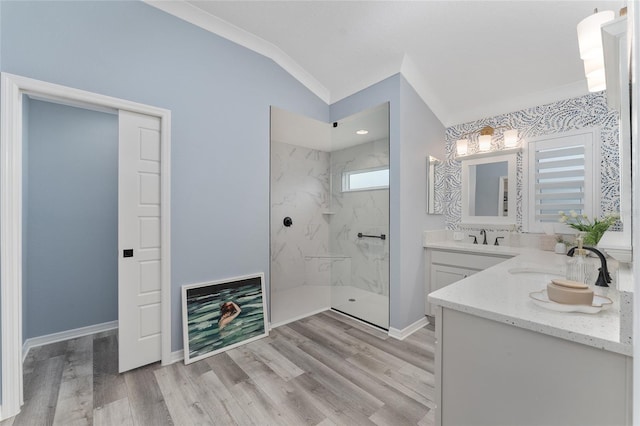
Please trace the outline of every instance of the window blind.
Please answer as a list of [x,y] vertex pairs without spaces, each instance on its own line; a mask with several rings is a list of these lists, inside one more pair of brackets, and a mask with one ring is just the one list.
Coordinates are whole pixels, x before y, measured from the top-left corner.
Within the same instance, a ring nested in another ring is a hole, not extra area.
[[570,147],[535,151],[535,220],[541,222],[558,222],[558,211],[568,211],[573,210],[579,214],[584,213],[585,203],[585,157],[584,146],[574,146]]
[[593,132],[575,135],[559,136],[548,139],[536,141],[529,144],[529,226],[531,231],[540,232],[543,223],[558,223],[559,211],[569,212],[574,211],[578,214],[593,215],[594,195],[593,160],[594,143]]

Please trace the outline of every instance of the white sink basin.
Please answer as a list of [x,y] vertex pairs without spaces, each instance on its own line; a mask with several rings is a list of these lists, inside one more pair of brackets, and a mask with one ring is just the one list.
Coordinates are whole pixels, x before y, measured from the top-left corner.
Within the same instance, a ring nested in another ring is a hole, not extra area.
[[549,281],[552,279],[560,278],[564,278],[565,273],[562,271],[551,269],[539,268],[523,267],[518,268],[513,268],[508,270],[509,273],[524,278],[534,278],[540,280],[545,280]]

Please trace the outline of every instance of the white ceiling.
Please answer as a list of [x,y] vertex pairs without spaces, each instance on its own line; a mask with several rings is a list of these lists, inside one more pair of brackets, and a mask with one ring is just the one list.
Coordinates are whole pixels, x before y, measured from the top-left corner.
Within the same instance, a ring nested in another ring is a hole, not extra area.
[[326,151],[330,151],[331,131],[330,124],[323,122],[295,113],[275,107],[271,107],[270,128],[270,141],[305,147],[311,149]]
[[592,1],[516,1],[264,1],[186,1],[180,2],[147,0],[150,4],[203,27],[272,58],[327,102],[333,103],[387,77],[401,72],[443,123],[447,126],[587,93],[576,37],[576,24],[596,9],[618,11],[627,2],[610,0]]
[[[331,146],[332,150],[337,150],[373,141],[389,139],[389,110],[388,103],[384,103],[344,118],[337,122],[337,127],[334,127],[332,122]],[[368,134],[360,135],[355,133],[359,130],[366,130]]]
[[[336,124],[323,122],[295,113],[275,107],[271,107],[271,141],[306,147],[306,148],[330,152],[378,140],[389,140],[389,115],[388,102],[339,120]],[[367,134],[361,135],[357,134],[357,130],[367,130]]]

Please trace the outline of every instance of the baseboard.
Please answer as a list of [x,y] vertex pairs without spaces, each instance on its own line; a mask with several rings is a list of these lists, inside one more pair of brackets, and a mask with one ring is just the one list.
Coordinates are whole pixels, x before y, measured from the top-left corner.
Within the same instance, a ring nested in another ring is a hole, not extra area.
[[270,329],[272,329],[304,318],[323,312],[331,309],[331,307],[326,307],[319,309],[287,320],[276,323],[270,323],[269,328]]
[[401,330],[391,327],[389,329],[388,335],[393,338],[399,340],[403,340],[410,335],[416,331],[423,327],[429,323],[428,319],[424,316],[417,321]]
[[177,351],[171,352],[170,357],[169,363],[167,364],[162,364],[165,365],[169,365],[174,363],[183,361],[184,357],[184,350],[182,349]]
[[23,363],[26,358],[30,349],[36,347],[44,345],[89,335],[118,328],[118,320],[114,321],[93,325],[51,334],[27,339],[24,343],[22,351],[23,355]]
[[7,420],[7,426],[11,426],[12,425],[14,421],[11,417],[16,417],[17,413],[14,414],[9,416],[10,415],[5,415],[6,410],[3,409],[4,405],[0,403],[0,423],[6,423],[3,421]]

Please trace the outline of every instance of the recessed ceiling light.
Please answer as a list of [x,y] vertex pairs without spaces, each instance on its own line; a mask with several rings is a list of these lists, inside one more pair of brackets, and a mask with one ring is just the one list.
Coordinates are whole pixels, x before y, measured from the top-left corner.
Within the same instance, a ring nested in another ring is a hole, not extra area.
[[364,135],[368,134],[368,130],[364,129],[360,129],[362,130],[358,130],[357,129],[356,134],[360,135]]

